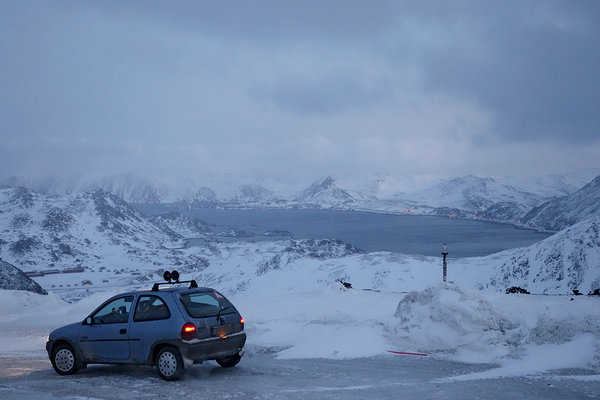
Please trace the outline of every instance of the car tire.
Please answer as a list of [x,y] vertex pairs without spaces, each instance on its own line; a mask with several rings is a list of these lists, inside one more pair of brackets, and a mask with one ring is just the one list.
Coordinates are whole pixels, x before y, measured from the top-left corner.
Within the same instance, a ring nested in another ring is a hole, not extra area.
[[226,358],[218,359],[216,361],[221,367],[228,368],[236,366],[240,361],[242,357],[238,354]]
[[55,348],[52,352],[51,362],[53,367],[58,374],[63,375],[69,375],[74,374],[81,368],[81,364],[76,353],[71,345],[67,344],[61,344]]
[[160,377],[165,380],[170,381],[174,381],[180,379],[183,374],[184,368],[183,360],[179,352],[175,347],[169,346],[162,348],[158,353],[156,359],[156,366]]

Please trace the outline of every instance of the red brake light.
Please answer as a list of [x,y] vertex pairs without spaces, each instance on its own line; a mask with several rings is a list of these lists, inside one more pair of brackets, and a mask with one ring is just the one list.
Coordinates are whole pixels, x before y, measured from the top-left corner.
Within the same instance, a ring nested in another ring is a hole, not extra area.
[[181,332],[181,336],[183,340],[191,340],[197,338],[197,334],[196,327],[194,324],[188,322],[182,326]]
[[244,320],[242,317],[240,320],[241,325],[242,324],[244,324]]

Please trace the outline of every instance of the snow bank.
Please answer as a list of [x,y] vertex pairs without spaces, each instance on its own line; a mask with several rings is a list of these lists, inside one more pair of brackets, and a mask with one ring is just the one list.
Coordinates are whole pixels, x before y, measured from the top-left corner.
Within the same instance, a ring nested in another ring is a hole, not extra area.
[[[395,315],[399,318],[400,322],[393,330],[395,336],[401,340],[410,342],[421,352],[443,354],[450,353],[454,354],[459,353],[473,361],[487,362],[500,356],[506,356],[511,349],[500,345],[508,341],[506,337],[516,326],[481,295],[466,292],[456,287],[449,285],[440,285],[427,288],[423,291],[409,293],[398,305]],[[482,358],[475,360],[475,354]],[[494,354],[490,354],[490,349],[494,349]]]
[[16,326],[27,327],[58,327],[70,323],[80,321],[104,301],[113,295],[119,293],[118,291],[104,292],[96,292],[85,298],[75,303],[68,303],[52,292],[47,295],[41,295],[25,291],[7,290],[0,290],[0,323],[12,323]]
[[338,282],[318,291],[258,298],[246,297],[233,300],[245,318],[248,337],[248,346],[256,350],[265,348],[277,352],[277,358],[352,358],[373,356],[385,353],[389,348],[384,321],[392,322],[395,305],[403,295],[351,289],[347,290]]
[[53,293],[42,295],[26,291],[10,290],[0,290],[0,338],[0,354],[21,354],[25,352],[40,354],[44,354],[47,335],[54,329],[67,324],[80,321],[104,301],[115,293],[98,292],[76,303],[68,303]]
[[549,296],[505,295],[500,293],[469,290],[451,285],[442,284],[417,292],[411,292],[399,302],[396,312],[397,322],[390,327],[392,340],[398,346],[411,346],[423,352],[455,360],[470,362],[500,362],[502,367],[498,372],[502,377],[512,372],[518,374],[563,368],[589,368],[598,369],[600,365],[600,310],[598,298],[584,297]]

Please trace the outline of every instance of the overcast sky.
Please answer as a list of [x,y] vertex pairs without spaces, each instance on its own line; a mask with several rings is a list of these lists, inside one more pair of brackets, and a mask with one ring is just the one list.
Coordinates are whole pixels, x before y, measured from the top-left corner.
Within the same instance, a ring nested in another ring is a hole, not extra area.
[[600,1],[569,0],[469,1],[206,1],[0,1],[0,175],[37,176],[52,174],[105,174],[128,172],[139,174],[198,175],[227,173],[263,177],[318,177],[329,174],[458,175],[501,176],[540,175],[600,167]]

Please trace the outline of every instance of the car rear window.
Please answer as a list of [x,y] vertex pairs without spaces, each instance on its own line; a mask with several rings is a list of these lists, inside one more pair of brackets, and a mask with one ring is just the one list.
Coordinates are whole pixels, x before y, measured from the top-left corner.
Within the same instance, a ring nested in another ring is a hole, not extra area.
[[199,318],[203,317],[216,316],[220,314],[227,314],[235,311],[233,305],[223,296],[217,292],[200,292],[198,293],[186,293],[181,295],[181,300],[189,315],[194,318]]

